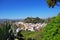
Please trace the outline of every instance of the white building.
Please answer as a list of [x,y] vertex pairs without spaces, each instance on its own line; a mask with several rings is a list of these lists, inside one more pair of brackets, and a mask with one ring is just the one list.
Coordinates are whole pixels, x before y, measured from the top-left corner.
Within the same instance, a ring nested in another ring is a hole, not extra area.
[[[21,24],[24,25],[24,29],[22,28],[21,29],[23,29],[23,30],[30,30],[30,31],[34,31],[35,29],[37,30],[43,27],[43,26],[46,26],[46,23],[43,23],[41,24],[41,23],[32,24],[32,23],[23,23],[23,22],[16,22],[16,24]],[[16,29],[19,30],[19,29]],[[36,28],[34,29],[34,28]],[[18,32],[18,31],[17,32]]]

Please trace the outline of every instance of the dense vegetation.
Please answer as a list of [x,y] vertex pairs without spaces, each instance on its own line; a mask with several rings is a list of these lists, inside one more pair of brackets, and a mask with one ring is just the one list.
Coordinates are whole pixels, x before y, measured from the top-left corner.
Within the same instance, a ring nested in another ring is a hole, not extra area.
[[47,26],[43,28],[43,32],[41,33],[43,33],[43,37],[42,40],[60,40],[60,12],[56,17],[52,17],[51,21],[47,24]]
[[6,39],[11,40],[19,39],[17,40],[23,40],[25,38],[21,38],[24,36],[20,33],[22,32],[20,30],[15,37],[11,24],[8,22],[4,22],[0,24],[0,40],[8,40]]
[[9,23],[5,22],[3,23],[1,23],[0,26],[0,40],[6,40],[8,38],[9,34],[9,30],[11,27],[11,25]]
[[29,23],[43,23],[45,20],[38,17],[35,18],[31,17],[26,17],[28,18],[24,19],[24,22]]

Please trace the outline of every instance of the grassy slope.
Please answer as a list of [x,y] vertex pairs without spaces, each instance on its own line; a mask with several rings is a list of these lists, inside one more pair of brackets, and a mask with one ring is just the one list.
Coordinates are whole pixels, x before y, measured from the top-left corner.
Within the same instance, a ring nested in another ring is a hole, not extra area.
[[33,32],[29,31],[22,31],[22,33],[24,37],[24,38],[28,39],[26,38],[33,38],[37,40],[41,40],[41,32],[39,31],[33,31],[35,32],[31,31]]

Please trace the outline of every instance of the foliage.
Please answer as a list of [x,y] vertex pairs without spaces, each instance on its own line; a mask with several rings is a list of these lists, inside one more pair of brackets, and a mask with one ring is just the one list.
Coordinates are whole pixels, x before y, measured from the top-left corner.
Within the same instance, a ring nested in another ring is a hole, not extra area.
[[17,36],[15,36],[13,32],[12,25],[8,22],[3,22],[2,24],[1,22],[0,31],[0,40],[8,40],[6,39],[10,40],[14,40],[16,38],[19,40],[22,39],[24,40],[24,38],[22,38],[23,36],[20,31],[17,33]]
[[0,40],[6,40],[7,39],[9,34],[9,30],[11,26],[11,25],[6,22],[7,23],[2,23],[0,27]]
[[48,6],[53,8],[55,6],[56,2],[56,0],[46,0],[48,5]]
[[51,6],[53,9],[56,4],[57,6],[57,2],[60,2],[60,0],[46,0],[47,3],[50,9]]
[[49,23],[48,23],[46,27],[44,27],[43,32],[42,30],[43,36],[42,40],[60,40],[59,36],[60,38],[60,18],[59,20],[60,16],[60,12],[56,17],[53,17]]
[[22,32],[20,31],[16,34],[18,35],[14,38],[17,38],[19,40],[25,40],[24,36],[20,33]]

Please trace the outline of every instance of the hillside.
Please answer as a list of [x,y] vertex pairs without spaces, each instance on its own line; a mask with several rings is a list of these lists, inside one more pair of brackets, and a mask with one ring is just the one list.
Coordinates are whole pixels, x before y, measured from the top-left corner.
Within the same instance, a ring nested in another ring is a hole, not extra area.
[[42,40],[60,40],[60,12],[57,16],[53,17],[52,17],[51,21],[47,24],[47,26],[43,28],[43,32],[41,33],[43,33],[43,37]]
[[42,28],[42,30],[33,32],[29,31],[23,31],[21,32],[26,39],[30,39],[28,38],[32,39],[39,40],[60,40],[60,18],[59,20],[60,16],[60,12],[57,16],[51,18],[51,19],[48,23],[46,27]]
[[26,18],[25,18],[23,22],[28,23],[41,23],[45,22],[45,19],[42,19],[38,17],[34,18],[32,17],[28,17]]

